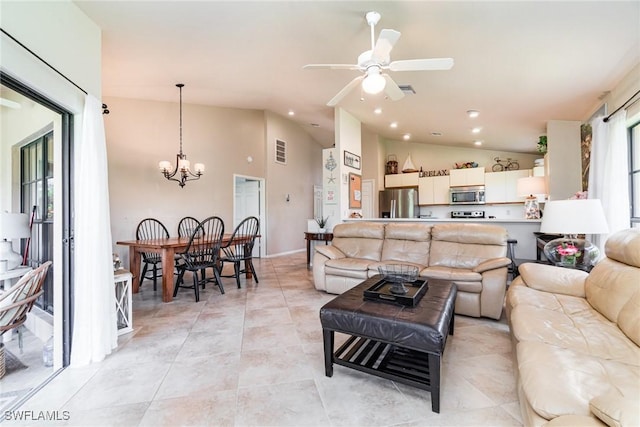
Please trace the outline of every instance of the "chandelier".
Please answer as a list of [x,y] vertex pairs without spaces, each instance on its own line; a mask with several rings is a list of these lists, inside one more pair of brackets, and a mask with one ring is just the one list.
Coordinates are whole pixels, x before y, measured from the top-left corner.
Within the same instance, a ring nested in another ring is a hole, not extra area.
[[176,167],[174,168],[169,161],[159,161],[159,168],[164,177],[169,180],[178,182],[178,183],[181,188],[185,186],[186,182],[192,180],[198,180],[203,175],[205,168],[204,164],[200,163],[194,163],[194,171],[191,171],[190,164],[182,150],[182,89],[185,85],[181,83],[175,85],[180,89],[180,148],[179,152],[176,156]]

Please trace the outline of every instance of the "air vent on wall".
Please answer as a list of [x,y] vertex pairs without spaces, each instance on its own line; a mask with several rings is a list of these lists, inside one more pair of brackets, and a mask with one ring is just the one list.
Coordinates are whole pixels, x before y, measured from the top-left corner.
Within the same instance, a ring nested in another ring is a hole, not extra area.
[[400,90],[405,94],[408,95],[416,94],[415,90],[414,89],[411,85],[399,85]]
[[275,148],[275,162],[281,164],[285,165],[287,164],[286,157],[286,142],[281,140],[276,139]]

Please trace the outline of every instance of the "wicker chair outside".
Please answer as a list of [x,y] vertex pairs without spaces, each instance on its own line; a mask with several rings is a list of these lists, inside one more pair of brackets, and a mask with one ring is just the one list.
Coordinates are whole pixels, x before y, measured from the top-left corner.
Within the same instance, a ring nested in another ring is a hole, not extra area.
[[[0,295],[0,343],[2,334],[12,329],[17,328],[23,325],[36,300],[43,292],[41,288],[47,274],[49,268],[52,263],[50,260],[35,269],[30,271],[21,278],[16,284]],[[4,357],[0,357],[0,379],[5,372]],[[20,348],[22,348],[22,340],[20,328],[18,329]],[[4,348],[0,344],[0,351],[4,352]]]

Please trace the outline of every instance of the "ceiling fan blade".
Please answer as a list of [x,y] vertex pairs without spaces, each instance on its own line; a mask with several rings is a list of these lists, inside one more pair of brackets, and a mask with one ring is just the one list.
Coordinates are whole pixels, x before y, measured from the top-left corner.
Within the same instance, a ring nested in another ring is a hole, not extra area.
[[385,88],[384,90],[386,94],[391,100],[396,101],[404,97],[404,93],[395,82],[388,74],[382,74],[386,82]]
[[365,76],[358,76],[350,82],[327,103],[327,107],[328,106],[332,107],[336,105],[352,90],[361,83]]
[[453,58],[433,58],[431,59],[424,59],[402,60],[394,61],[390,63],[388,68],[392,71],[407,71],[440,70],[448,70],[452,68],[454,64]]
[[303,65],[303,69],[343,69],[354,70],[358,70],[361,68],[357,65],[353,64],[308,64],[304,66]]
[[381,63],[388,62],[390,52],[395,44],[399,38],[401,34],[400,32],[390,29],[382,29],[380,33],[377,41],[374,47],[372,54],[372,60],[376,62]]

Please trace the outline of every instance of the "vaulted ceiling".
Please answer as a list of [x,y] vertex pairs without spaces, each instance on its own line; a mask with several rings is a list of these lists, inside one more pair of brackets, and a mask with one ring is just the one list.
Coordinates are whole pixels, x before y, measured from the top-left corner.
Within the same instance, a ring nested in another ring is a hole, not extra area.
[[[183,102],[226,107],[270,110],[283,115],[295,112],[291,119],[303,125],[322,145],[331,146],[334,140],[334,110],[325,104],[360,72],[345,70],[302,70],[307,63],[356,63],[358,55],[370,48],[370,31],[364,14],[373,9],[382,15],[375,36],[384,28],[397,30],[402,34],[391,53],[391,60],[450,57],[456,62],[450,71],[402,71],[388,72],[399,85],[411,85],[416,93],[395,101],[353,90],[339,105],[386,139],[399,140],[408,132],[412,142],[471,147],[474,140],[483,140],[482,149],[533,152],[548,120],[585,120],[601,104],[600,99],[640,62],[640,2],[572,1],[568,2],[460,1],[255,1],[75,1],[78,7],[103,29],[103,96],[178,102],[177,82],[185,83]],[[470,120],[465,111],[478,109],[480,116]],[[478,134],[470,133],[473,126],[482,128]],[[398,122],[398,128],[390,128],[390,122]]]

